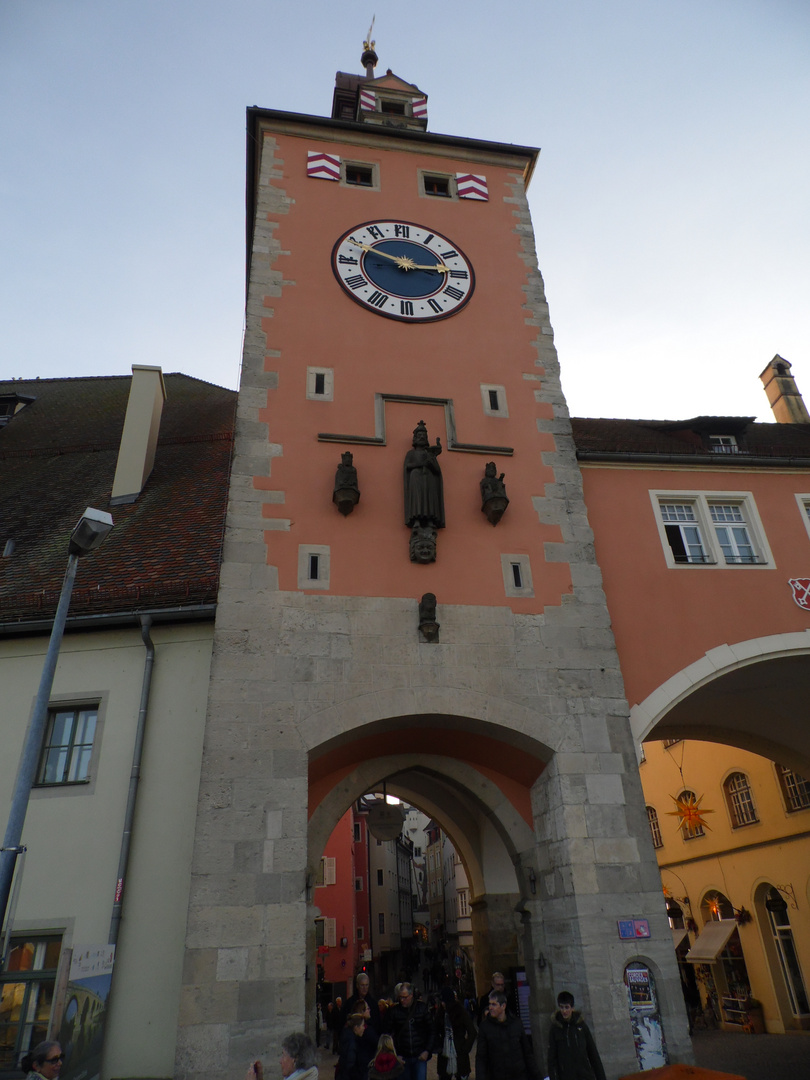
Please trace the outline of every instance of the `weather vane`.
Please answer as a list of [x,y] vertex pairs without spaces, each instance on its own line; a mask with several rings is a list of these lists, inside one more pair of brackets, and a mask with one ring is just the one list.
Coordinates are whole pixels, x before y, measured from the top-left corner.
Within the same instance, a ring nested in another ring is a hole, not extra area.
[[374,49],[376,42],[372,38],[374,24],[376,17],[375,13],[372,18],[372,22],[369,29],[367,37],[363,44],[366,50]]

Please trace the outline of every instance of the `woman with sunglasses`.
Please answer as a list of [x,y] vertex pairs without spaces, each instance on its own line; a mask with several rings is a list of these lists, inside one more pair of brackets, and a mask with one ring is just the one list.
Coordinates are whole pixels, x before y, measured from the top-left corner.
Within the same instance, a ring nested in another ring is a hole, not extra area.
[[28,1075],[28,1080],[55,1080],[59,1077],[64,1058],[61,1046],[57,1041],[42,1041],[31,1052],[23,1057],[20,1063],[21,1067]]

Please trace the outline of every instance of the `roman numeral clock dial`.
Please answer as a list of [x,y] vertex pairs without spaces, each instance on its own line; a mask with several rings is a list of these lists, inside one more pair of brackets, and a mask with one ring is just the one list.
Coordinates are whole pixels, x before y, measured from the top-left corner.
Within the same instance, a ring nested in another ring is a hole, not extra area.
[[354,301],[378,315],[409,322],[430,322],[456,314],[467,304],[474,290],[475,280],[472,264],[454,243],[442,235],[415,223],[396,221],[373,221],[358,225],[338,239],[332,251],[332,267],[339,284]]

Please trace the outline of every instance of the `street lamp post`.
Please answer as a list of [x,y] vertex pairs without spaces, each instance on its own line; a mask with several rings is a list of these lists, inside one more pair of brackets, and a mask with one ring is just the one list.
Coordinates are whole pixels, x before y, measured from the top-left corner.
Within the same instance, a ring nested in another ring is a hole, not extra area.
[[68,562],[41,676],[32,719],[26,736],[20,761],[5,835],[0,855],[0,928],[2,928],[8,905],[17,856],[22,852],[21,839],[31,788],[34,782],[42,743],[46,728],[51,691],[79,559],[83,555],[95,550],[103,543],[113,526],[111,514],[88,507],[74,529],[70,538]]

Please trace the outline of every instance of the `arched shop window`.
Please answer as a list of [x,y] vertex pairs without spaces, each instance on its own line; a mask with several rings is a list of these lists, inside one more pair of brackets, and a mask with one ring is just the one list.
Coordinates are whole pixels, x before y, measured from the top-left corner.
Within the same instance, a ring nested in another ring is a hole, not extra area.
[[777,888],[770,887],[765,904],[770,926],[794,1015],[804,1015],[810,1013],[810,1005],[791,929],[787,902]]

